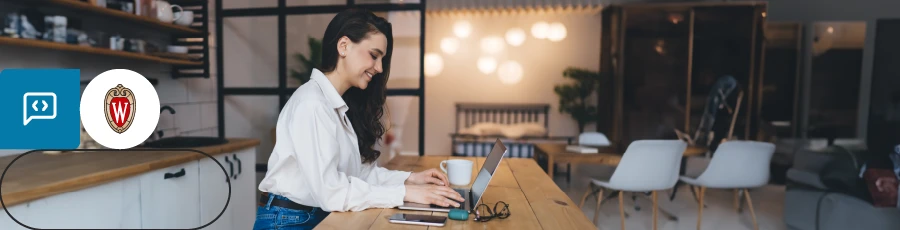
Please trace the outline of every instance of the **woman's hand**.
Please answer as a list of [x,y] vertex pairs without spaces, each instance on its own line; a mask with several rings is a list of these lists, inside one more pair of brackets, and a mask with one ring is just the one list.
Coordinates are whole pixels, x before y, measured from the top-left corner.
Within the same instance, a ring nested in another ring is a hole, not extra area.
[[431,184],[443,186],[450,185],[446,175],[436,169],[432,168],[432,169],[425,170],[420,172],[411,173],[405,182],[407,184],[418,185],[422,185]]
[[432,204],[447,207],[451,206],[459,208],[460,206],[459,202],[465,201],[459,193],[447,186],[431,185],[405,185],[406,193],[403,201],[425,204]]

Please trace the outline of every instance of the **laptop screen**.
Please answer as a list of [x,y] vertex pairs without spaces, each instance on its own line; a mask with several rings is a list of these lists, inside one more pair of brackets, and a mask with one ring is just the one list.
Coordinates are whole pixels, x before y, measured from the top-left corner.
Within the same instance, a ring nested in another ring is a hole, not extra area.
[[479,203],[482,196],[489,184],[492,177],[502,158],[505,154],[507,149],[498,138],[491,151],[487,157],[472,186],[472,197],[474,202],[471,208],[474,209]]

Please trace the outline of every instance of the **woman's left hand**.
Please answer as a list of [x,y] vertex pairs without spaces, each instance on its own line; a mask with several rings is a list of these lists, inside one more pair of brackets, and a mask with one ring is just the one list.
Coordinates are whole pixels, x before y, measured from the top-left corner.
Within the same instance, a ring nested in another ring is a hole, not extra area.
[[419,185],[424,184],[433,184],[443,186],[445,186],[449,184],[447,176],[440,171],[436,169],[432,168],[424,171],[411,173],[407,179],[405,184],[415,184]]

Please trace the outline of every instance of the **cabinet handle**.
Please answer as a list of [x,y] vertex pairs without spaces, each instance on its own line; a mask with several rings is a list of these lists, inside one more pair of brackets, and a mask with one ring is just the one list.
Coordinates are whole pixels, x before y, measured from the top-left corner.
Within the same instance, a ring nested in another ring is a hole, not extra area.
[[181,169],[181,170],[175,173],[165,173],[164,175],[164,179],[176,178],[184,176],[186,173],[184,168]]
[[242,164],[240,159],[235,156],[237,155],[233,155],[233,158],[237,163],[238,174],[234,176],[234,179],[237,179],[237,176],[241,174],[242,172]]
[[223,158],[225,159],[225,160],[229,165],[230,175],[227,177],[231,178],[234,177],[234,166],[232,162],[231,162],[227,156]]

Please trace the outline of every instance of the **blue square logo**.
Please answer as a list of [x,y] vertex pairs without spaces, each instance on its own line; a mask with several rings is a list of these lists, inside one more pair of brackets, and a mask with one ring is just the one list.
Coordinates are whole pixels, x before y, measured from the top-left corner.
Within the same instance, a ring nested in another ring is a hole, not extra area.
[[4,108],[0,116],[0,139],[0,149],[76,149],[80,143],[80,71],[76,69],[5,69],[0,72],[0,107]]

